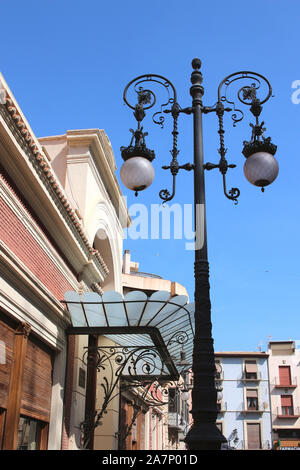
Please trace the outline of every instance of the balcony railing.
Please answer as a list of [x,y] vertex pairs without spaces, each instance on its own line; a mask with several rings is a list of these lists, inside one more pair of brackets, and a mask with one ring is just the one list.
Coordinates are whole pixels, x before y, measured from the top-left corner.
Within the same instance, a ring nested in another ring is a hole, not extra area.
[[280,382],[280,378],[279,377],[275,377],[275,387],[278,388],[296,388],[297,386],[297,377],[292,377],[289,383],[284,383]]
[[296,419],[300,417],[300,411],[299,407],[277,407],[277,418],[284,419]]
[[256,373],[246,373],[245,370],[242,374],[241,379],[242,381],[247,382],[254,382],[261,381],[262,379],[261,374],[258,370]]
[[266,411],[265,407],[261,404],[259,402],[257,406],[255,406],[249,407],[246,403],[242,403],[241,407],[240,408],[243,414],[252,413],[262,413]]

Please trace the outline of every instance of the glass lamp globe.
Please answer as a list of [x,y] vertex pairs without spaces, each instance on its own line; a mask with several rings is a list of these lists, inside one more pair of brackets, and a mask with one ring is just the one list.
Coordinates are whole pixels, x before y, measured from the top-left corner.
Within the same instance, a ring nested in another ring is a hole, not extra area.
[[277,161],[272,154],[267,152],[261,151],[254,153],[247,158],[244,167],[244,173],[247,180],[252,184],[256,186],[262,187],[262,188],[270,184],[275,180],[277,176],[279,171],[279,167]]
[[143,157],[136,156],[127,159],[122,166],[120,170],[120,177],[124,185],[129,189],[136,191],[140,191],[145,189],[151,185],[154,179],[155,172],[153,167],[150,161]]

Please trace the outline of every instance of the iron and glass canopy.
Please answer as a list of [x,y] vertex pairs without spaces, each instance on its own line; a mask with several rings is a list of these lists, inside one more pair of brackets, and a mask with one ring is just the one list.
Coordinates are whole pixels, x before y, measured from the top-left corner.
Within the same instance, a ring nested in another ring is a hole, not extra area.
[[121,373],[122,379],[135,380],[157,380],[161,381],[178,380],[183,366],[180,360],[183,347],[185,355],[185,366],[192,363],[192,359],[194,332],[194,303],[188,304],[188,296],[182,295],[171,297],[168,291],[156,291],[149,297],[142,291],[132,291],[124,295],[114,291],[105,292],[102,296],[94,292],[88,292],[81,295],[74,291],[65,292],[65,303],[70,313],[72,325],[69,330],[69,334],[78,335],[96,334],[104,336],[110,340],[112,345],[106,348],[117,348],[122,355],[121,366]]

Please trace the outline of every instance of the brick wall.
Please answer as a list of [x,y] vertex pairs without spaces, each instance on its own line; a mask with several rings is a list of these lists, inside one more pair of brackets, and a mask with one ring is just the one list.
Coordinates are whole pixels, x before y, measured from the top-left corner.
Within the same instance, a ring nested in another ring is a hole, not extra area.
[[[58,300],[63,299],[65,291],[73,289],[62,273],[39,244],[38,242],[24,225],[13,210],[8,206],[7,202],[0,198],[0,238],[5,244],[15,255],[40,281]],[[35,217],[30,213],[26,204],[15,192],[4,176],[0,174],[0,178],[19,201],[23,205],[32,221],[37,225],[39,230],[45,234],[42,229],[38,225]],[[66,266],[65,262],[58,254],[58,258],[62,265]],[[53,247],[52,243],[48,240],[49,244]]]
[[[73,286],[69,282],[56,264],[59,263],[68,272],[68,276],[76,282],[76,274],[72,269],[68,261],[60,251],[45,228],[27,202],[6,173],[4,169],[0,167],[0,177],[1,183],[5,185],[10,194],[16,199],[26,212],[26,216],[36,228],[37,233],[40,233],[47,245],[55,255],[55,263],[50,257],[19,216],[9,205],[6,199],[4,200],[0,195],[0,239],[14,254],[16,258],[23,263],[44,286],[55,296],[57,300],[63,300],[65,291],[73,290]],[[62,438],[62,449],[69,449],[69,444],[73,377],[75,342],[75,337],[68,337],[68,357],[66,382],[65,386],[64,409],[64,414]]]

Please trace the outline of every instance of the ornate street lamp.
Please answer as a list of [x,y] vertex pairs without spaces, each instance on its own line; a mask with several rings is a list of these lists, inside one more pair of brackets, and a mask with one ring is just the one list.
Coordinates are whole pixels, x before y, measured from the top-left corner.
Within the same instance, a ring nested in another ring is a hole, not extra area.
[[[255,123],[251,123],[252,133],[250,141],[245,141],[242,152],[245,158],[244,172],[248,182],[263,189],[274,181],[278,173],[278,165],[274,155],[277,150],[270,137],[264,137],[264,122],[259,122],[262,106],[272,95],[271,85],[265,77],[254,72],[242,71],[227,76],[219,85],[216,105],[209,107],[203,106],[202,99],[204,92],[202,85],[201,63],[200,59],[193,59],[192,64],[191,85],[192,107],[183,108],[178,104],[176,89],[167,78],[153,74],[142,75],[134,79],[126,86],[123,96],[125,102],[133,111],[138,124],[136,132],[131,129],[132,137],[129,147],[121,147],[121,154],[124,161],[120,175],[125,186],[138,193],[150,186],[154,177],[154,171],[151,162],[155,157],[154,152],[146,147],[145,138],[147,134],[141,125],[146,110],[152,108],[156,102],[156,95],[149,87],[149,83],[162,85],[167,93],[167,100],[153,116],[154,123],[163,126],[165,118],[163,113],[170,113],[173,119],[173,144],[171,152],[172,158],[170,165],[161,167],[170,170],[173,179],[172,192],[166,189],[160,191],[159,196],[165,203],[174,198],[176,177],[180,169],[194,170],[194,197],[196,242],[195,247],[195,330],[192,369],[193,373],[192,408],[193,424],[186,437],[185,441],[189,450],[204,449],[218,450],[226,440],[216,425],[217,411],[217,391],[215,387],[215,362],[212,333],[209,276],[209,268],[207,256],[206,218],[205,197],[205,184],[204,171],[218,168],[222,176],[224,193],[227,198],[237,203],[240,192],[238,188],[233,188],[227,191],[226,184],[226,176],[228,169],[236,166],[227,162],[224,135],[223,119],[225,112],[231,112],[234,126],[243,119],[243,111],[237,108],[234,101],[229,99],[228,91],[237,81],[244,80],[244,85],[236,91],[239,102],[250,107],[251,112],[255,118]],[[180,166],[177,157],[178,119],[181,112],[188,115],[193,114],[194,130],[194,161]],[[218,118],[219,150],[220,158],[218,164],[204,163],[203,150],[202,116],[214,112]],[[129,101],[129,91],[135,91],[136,105]]]

